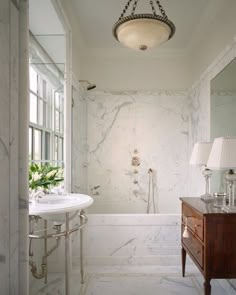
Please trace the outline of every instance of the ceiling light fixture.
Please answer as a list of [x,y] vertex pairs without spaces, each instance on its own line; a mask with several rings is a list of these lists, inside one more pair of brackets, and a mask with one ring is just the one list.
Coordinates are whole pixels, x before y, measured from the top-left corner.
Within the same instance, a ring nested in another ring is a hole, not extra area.
[[[175,26],[168,18],[162,6],[158,0],[154,0],[160,11],[161,15],[157,14],[155,6],[152,0],[149,1],[152,10],[152,14],[149,13],[135,14],[136,8],[139,0],[128,0],[128,1],[120,17],[113,27],[113,35],[119,42],[132,49],[141,50],[145,50],[156,46],[172,38],[175,32]],[[133,2],[130,15],[125,16],[132,2]]]

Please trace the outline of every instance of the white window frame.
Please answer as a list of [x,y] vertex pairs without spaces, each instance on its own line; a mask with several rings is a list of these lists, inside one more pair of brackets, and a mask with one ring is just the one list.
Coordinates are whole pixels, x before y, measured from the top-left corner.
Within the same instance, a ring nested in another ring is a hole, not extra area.
[[[64,122],[63,122],[60,130],[55,130],[55,96],[58,92],[50,83],[46,78],[41,76],[36,69],[30,66],[37,74],[37,93],[30,89],[30,94],[37,96],[37,122],[38,120],[40,110],[39,105],[39,100],[43,101],[42,116],[42,125],[38,123],[29,122],[29,131],[31,127],[32,132],[31,145],[31,150],[32,158],[28,161],[39,163],[50,163],[54,166],[64,166],[64,157],[63,153],[64,149]],[[35,152],[34,140],[34,136],[35,130],[41,131],[41,159],[39,160],[35,159],[34,150]],[[62,152],[61,159],[55,159],[55,137],[62,139]],[[49,155],[47,160],[46,158],[46,134],[48,133],[50,137],[49,146]],[[64,106],[62,102],[59,115],[62,122],[64,119]],[[48,96],[48,92],[47,85],[51,88],[51,95]],[[63,93],[64,92],[60,91],[60,96],[63,101]],[[42,93],[39,93],[39,89],[42,89]]]

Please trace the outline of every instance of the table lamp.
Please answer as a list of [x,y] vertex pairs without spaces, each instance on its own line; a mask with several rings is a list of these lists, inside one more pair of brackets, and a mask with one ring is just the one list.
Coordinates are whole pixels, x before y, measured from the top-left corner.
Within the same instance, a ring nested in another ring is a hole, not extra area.
[[209,167],[214,170],[229,170],[225,175],[226,180],[227,184],[227,190],[229,201],[228,205],[222,207],[222,210],[226,212],[236,212],[235,193],[235,189],[234,182],[236,179],[236,172],[232,169],[236,168],[236,137],[221,137],[215,139],[212,148],[207,165]]
[[212,142],[196,142],[194,146],[190,160],[190,165],[193,165],[202,166],[202,173],[205,179],[205,192],[202,196],[201,194],[201,199],[207,202],[213,200],[214,198],[209,192],[209,181],[212,174],[212,170],[211,170],[206,166],[211,149],[212,145]]

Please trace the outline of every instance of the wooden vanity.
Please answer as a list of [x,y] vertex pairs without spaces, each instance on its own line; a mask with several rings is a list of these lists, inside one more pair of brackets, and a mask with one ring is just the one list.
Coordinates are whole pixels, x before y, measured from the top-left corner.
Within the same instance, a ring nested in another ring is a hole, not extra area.
[[[182,273],[184,278],[185,274],[186,254],[188,254],[191,258],[202,274],[205,280],[204,285],[204,295],[211,295],[211,288],[210,281],[215,278],[219,279],[236,278],[236,213],[224,213],[221,209],[214,208],[213,203],[206,203],[199,198],[179,198],[182,202],[182,228],[181,233],[182,255]],[[183,237],[183,233],[186,228],[187,232],[187,237]]]

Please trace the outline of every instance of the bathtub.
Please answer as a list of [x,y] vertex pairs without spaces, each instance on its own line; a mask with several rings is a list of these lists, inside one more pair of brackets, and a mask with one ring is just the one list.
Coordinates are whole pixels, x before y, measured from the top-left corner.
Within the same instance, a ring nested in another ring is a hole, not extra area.
[[[85,229],[84,236],[84,251],[85,263],[88,265],[146,265],[175,266],[180,265],[180,246],[181,242],[180,235],[180,225],[181,219],[179,214],[92,214],[88,214],[88,223]],[[79,243],[74,238],[72,247],[73,249],[73,262],[75,266],[79,263]]]

